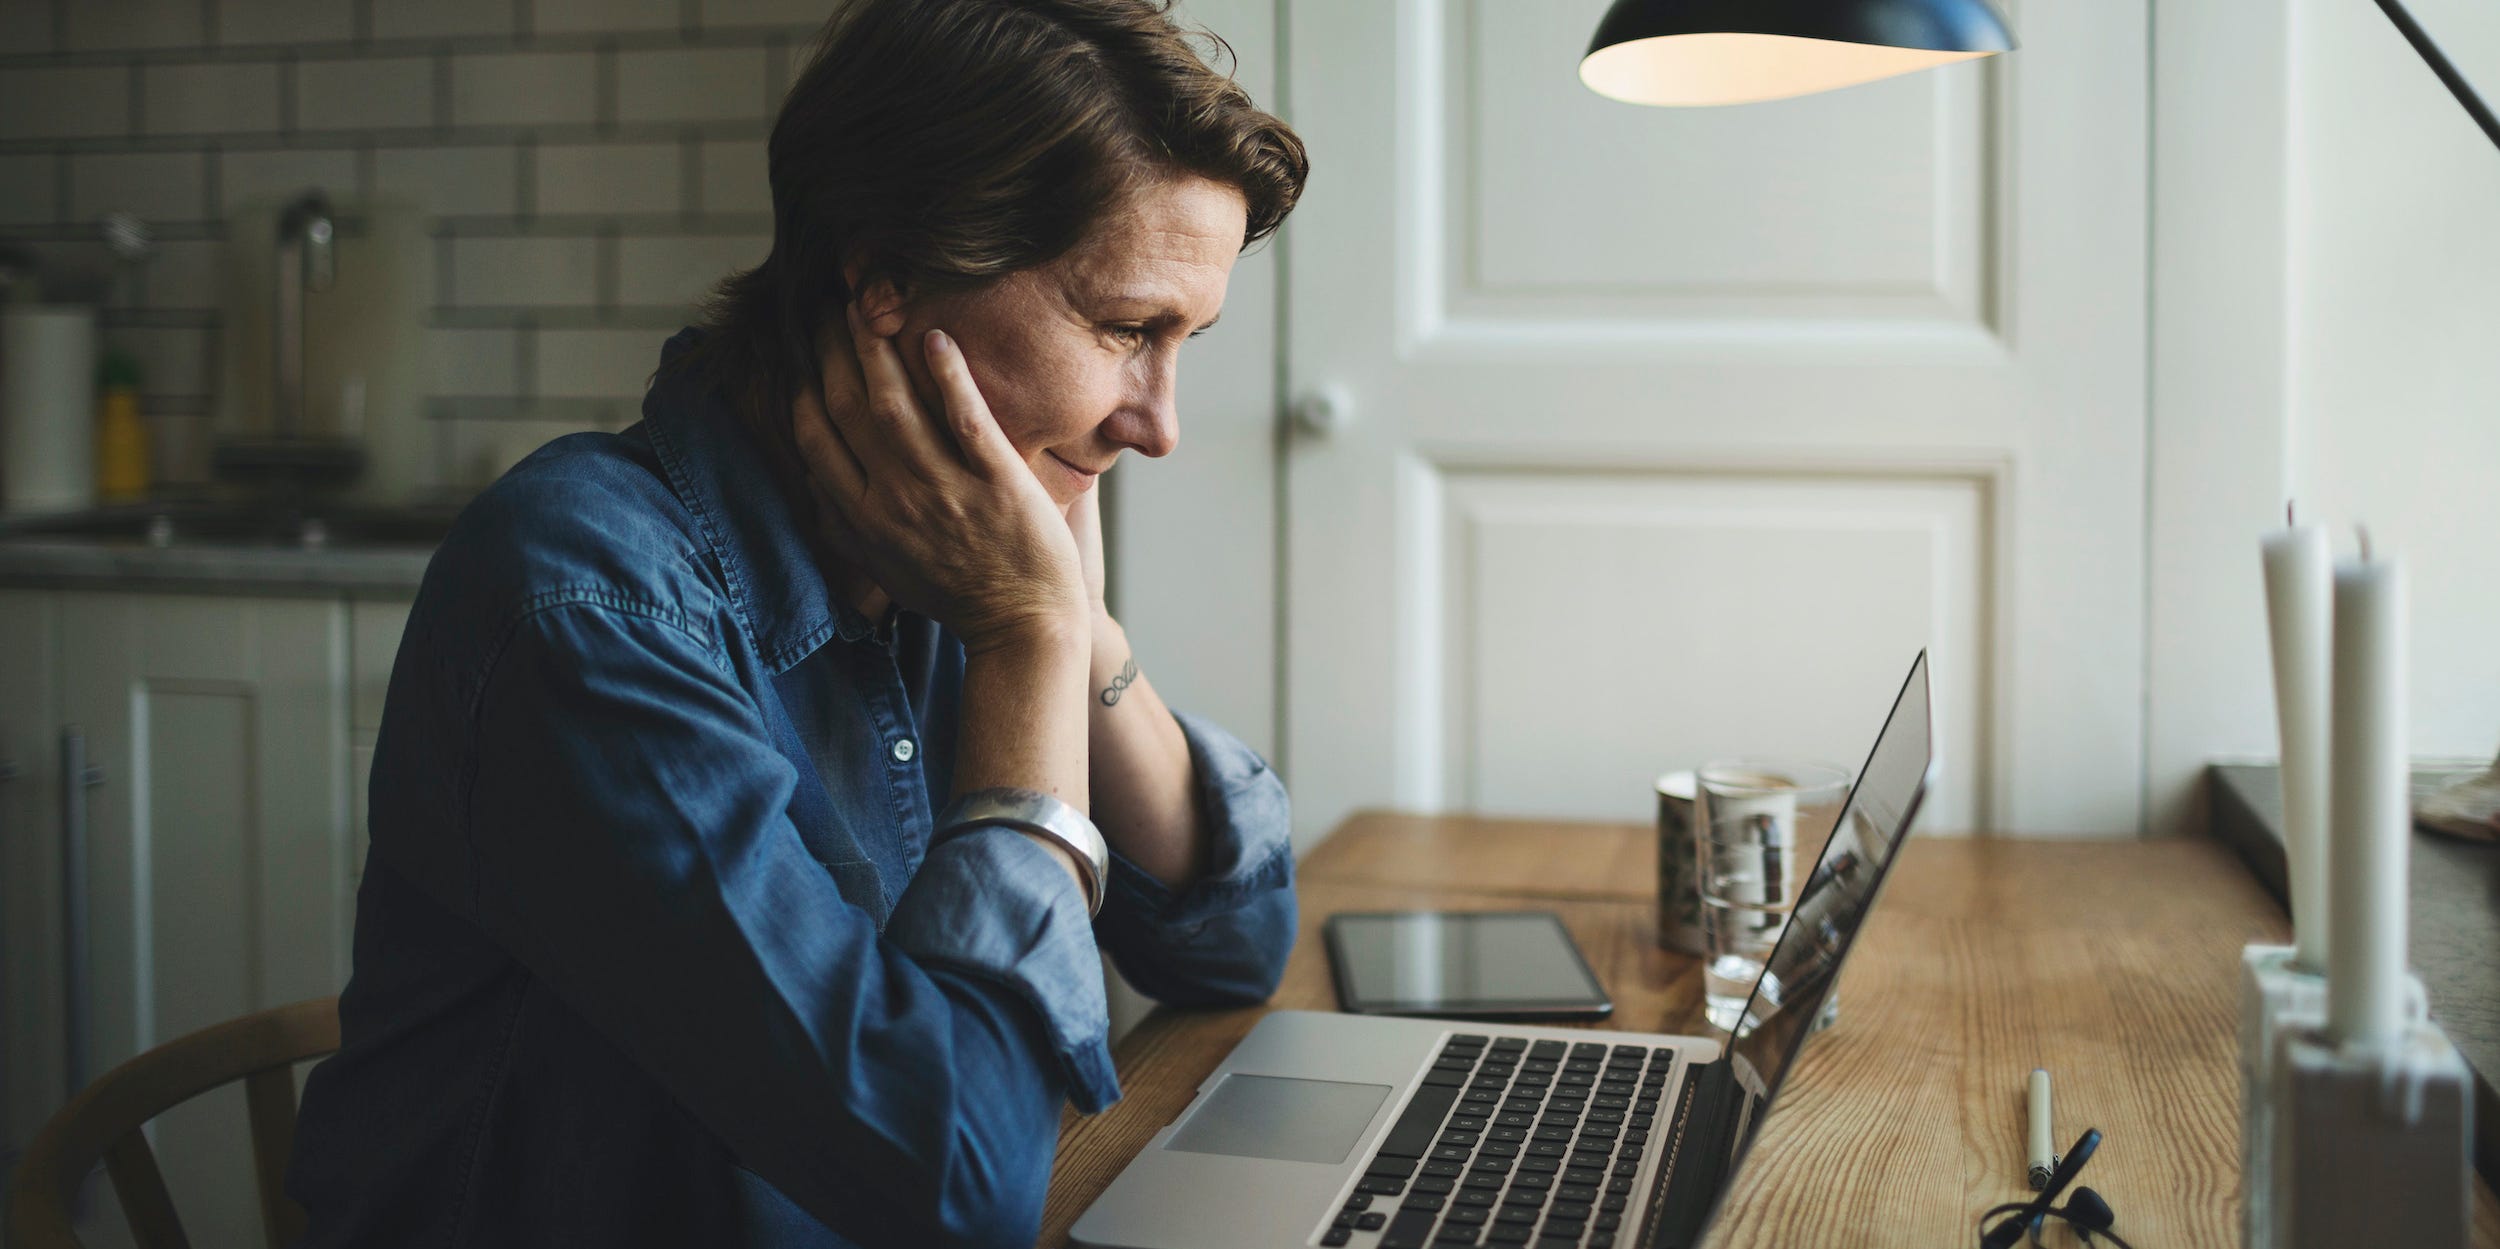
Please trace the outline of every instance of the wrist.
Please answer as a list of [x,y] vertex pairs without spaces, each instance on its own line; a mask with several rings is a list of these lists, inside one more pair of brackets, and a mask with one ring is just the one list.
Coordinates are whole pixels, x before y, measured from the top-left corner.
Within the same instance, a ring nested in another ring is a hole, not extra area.
[[1108,848],[1098,830],[1080,809],[1048,793],[1019,787],[991,787],[961,793],[938,815],[932,841],[941,841],[967,825],[994,824],[1012,828],[1057,854],[1085,896],[1089,914],[1099,913],[1109,881]]
[[1098,663],[1106,654],[1125,659],[1127,650],[1124,628],[1106,611],[1097,604],[1088,619],[1088,638],[1089,650]]
[[1034,612],[987,631],[962,638],[968,656],[1002,654],[1028,660],[1042,661],[1070,655],[1086,656],[1092,648],[1092,626],[1089,616],[1079,609]]

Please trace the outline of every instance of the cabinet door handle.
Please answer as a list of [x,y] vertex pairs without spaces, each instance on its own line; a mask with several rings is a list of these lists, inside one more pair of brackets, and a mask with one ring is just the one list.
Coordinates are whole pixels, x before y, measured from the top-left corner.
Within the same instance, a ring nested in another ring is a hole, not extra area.
[[78,725],[65,726],[61,740],[62,782],[62,846],[65,1078],[68,1095],[75,1096],[85,1085],[91,1014],[88,948],[88,790],[104,783],[103,769],[87,763],[85,738]]

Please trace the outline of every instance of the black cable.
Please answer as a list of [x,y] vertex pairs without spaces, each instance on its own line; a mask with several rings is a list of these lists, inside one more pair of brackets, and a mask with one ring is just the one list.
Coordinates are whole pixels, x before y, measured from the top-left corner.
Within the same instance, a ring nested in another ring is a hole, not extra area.
[[2398,0],[2378,0],[2379,6],[2417,53],[2426,63],[2483,132],[2496,146],[2500,146],[2500,121],[2461,73]]
[[[2113,1230],[2107,1228],[2091,1229],[2075,1223],[2063,1207],[2048,1209],[2045,1214],[2065,1222],[2087,1247],[2093,1245],[2093,1236],[2105,1237],[2115,1249],[2134,1249],[2128,1241]],[[2029,1206],[2029,1202],[2014,1202],[1993,1207],[1978,1216],[1977,1236],[1984,1247],[1988,1222],[2002,1215],[2024,1210]],[[2028,1228],[2034,1244],[2039,1244],[2039,1226],[2036,1221]]]

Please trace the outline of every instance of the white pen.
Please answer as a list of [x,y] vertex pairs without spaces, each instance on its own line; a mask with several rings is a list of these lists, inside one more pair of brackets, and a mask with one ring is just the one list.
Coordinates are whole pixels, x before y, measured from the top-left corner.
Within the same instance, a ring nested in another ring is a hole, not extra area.
[[2052,1141],[2050,1076],[2044,1068],[2035,1068],[2030,1075],[2028,1092],[2029,1116],[2028,1182],[2033,1191],[2043,1190],[2049,1183],[2058,1161]]

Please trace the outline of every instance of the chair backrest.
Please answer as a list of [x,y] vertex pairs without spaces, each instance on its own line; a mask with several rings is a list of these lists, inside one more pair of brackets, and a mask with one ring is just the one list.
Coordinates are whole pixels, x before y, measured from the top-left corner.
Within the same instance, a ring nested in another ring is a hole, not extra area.
[[183,1036],[136,1056],[88,1085],[46,1123],[20,1159],[7,1207],[12,1244],[21,1249],[80,1249],[70,1216],[76,1192],[101,1158],[137,1243],[145,1249],[184,1249],[188,1244],[146,1136],[139,1129],[149,1120],[188,1099],[240,1079],[245,1087],[259,1201],[269,1249],[282,1249],[302,1237],[305,1216],[283,1193],[283,1178],[293,1146],[296,1108],[293,1066],[339,1048],[337,998],[323,998],[262,1011]]

